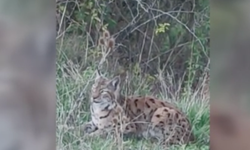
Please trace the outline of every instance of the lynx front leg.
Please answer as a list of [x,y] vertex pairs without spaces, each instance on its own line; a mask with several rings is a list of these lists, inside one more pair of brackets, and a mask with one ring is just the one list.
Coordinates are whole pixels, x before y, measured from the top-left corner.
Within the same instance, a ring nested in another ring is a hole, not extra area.
[[90,121],[90,122],[87,123],[82,126],[81,129],[82,132],[85,137],[99,137],[104,138],[108,135],[107,134],[104,130],[100,129],[93,124],[94,123]]
[[84,126],[81,127],[81,130],[85,136],[85,134],[90,134],[97,131],[98,129],[99,128],[95,126],[91,120],[90,122],[88,122],[82,125]]

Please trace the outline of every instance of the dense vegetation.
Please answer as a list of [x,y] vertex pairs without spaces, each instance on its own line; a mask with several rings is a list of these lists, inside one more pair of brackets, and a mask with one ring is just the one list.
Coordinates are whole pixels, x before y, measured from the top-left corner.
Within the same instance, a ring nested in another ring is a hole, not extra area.
[[209,1],[195,0],[158,1],[142,0],[105,0],[101,1],[93,0],[70,0],[72,1],[59,0],[57,3],[57,48],[58,52],[57,65],[57,120],[58,128],[57,132],[58,146],[61,149],[82,149],[86,150],[113,149],[146,149],[160,149],[155,145],[151,145],[146,141],[138,141],[134,139],[124,140],[123,145],[115,145],[113,139],[86,139],[82,137],[77,129],[79,125],[89,119],[89,91],[94,75],[94,71],[101,58],[101,51],[98,46],[98,40],[104,30],[109,30],[116,42],[114,49],[107,59],[102,72],[107,74],[107,76],[113,76],[119,74],[123,75],[123,90],[124,94],[142,94],[153,95],[174,103],[187,113],[193,124],[194,131],[198,141],[192,145],[176,147],[172,149],[208,149],[209,141],[209,99],[208,95],[209,67],[209,32],[210,28],[209,19]]

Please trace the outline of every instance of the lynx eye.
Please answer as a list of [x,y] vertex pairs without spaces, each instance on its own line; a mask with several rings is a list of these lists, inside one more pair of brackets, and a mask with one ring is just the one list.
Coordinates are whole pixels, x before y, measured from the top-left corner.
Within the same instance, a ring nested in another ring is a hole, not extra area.
[[102,99],[110,99],[111,98],[109,94],[106,92],[104,92],[101,94],[102,96],[101,95]]

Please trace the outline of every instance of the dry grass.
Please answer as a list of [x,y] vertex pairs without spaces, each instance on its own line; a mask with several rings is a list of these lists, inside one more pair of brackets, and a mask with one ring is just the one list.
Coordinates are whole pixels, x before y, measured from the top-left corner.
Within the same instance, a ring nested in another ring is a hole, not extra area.
[[[57,65],[57,143],[58,149],[63,150],[115,150],[119,149],[128,150],[161,150],[162,148],[156,144],[153,144],[145,140],[131,139],[124,139],[122,144],[118,145],[114,142],[117,141],[111,137],[106,139],[96,138],[88,138],[80,136],[79,126],[90,119],[89,102],[88,93],[94,77],[94,70],[97,64],[94,60],[94,52],[84,44],[84,40],[79,40],[72,38],[59,39],[57,48],[58,52]],[[185,112],[186,112],[193,125],[193,130],[197,140],[195,143],[187,145],[169,147],[169,149],[178,150],[205,150],[209,150],[209,102],[206,96],[199,96],[198,92],[190,92],[184,96],[176,95],[171,99],[167,99],[166,93],[163,92],[156,96],[174,103],[178,106]],[[144,82],[136,91],[132,89],[132,87],[136,87],[137,83],[141,82],[141,77],[138,76],[133,78],[132,83],[130,78],[127,82],[128,83],[127,88],[131,87],[131,89],[126,91],[126,93],[133,94],[146,94],[150,95],[150,83]],[[84,57],[82,63],[74,63],[74,58],[80,55]],[[161,82],[164,86],[163,82]]]

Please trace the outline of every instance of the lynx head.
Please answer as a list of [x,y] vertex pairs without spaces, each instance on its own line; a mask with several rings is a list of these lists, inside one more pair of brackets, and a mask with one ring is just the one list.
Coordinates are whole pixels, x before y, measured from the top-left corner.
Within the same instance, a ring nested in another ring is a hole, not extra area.
[[92,87],[91,96],[93,101],[98,102],[106,102],[117,101],[118,98],[120,93],[120,76],[116,76],[111,79],[109,79],[105,77],[100,74],[99,70],[97,70],[96,73],[96,77],[94,83]]

